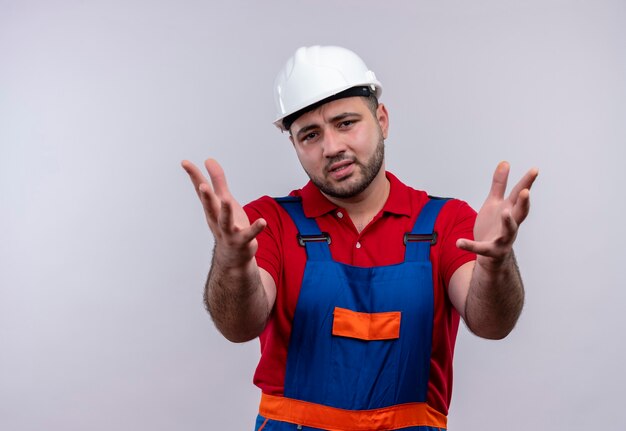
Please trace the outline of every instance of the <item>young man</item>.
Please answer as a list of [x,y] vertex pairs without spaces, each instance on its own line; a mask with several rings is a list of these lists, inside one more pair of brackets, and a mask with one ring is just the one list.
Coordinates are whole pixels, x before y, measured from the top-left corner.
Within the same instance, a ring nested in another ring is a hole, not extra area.
[[275,124],[287,133],[310,182],[286,198],[264,197],[242,208],[229,192],[224,173],[215,159],[204,162],[212,183],[189,161],[182,162],[201,200],[216,245],[205,292],[206,305],[219,331],[232,342],[243,342],[260,336],[262,355],[254,380],[263,392],[256,430],[426,430],[445,427],[451,392],[453,350],[460,316],[475,334],[489,339],[502,339],[512,330],[522,310],[524,291],[512,248],[519,226],[529,213],[529,190],[538,173],[531,169],[504,198],[509,169],[505,161],[497,166],[488,197],[478,215],[463,201],[434,198],[405,185],[384,168],[384,142],[388,134],[389,121],[386,106],[377,102],[383,87],[356,54],[340,47],[299,48],[276,78],[276,98],[279,114]]

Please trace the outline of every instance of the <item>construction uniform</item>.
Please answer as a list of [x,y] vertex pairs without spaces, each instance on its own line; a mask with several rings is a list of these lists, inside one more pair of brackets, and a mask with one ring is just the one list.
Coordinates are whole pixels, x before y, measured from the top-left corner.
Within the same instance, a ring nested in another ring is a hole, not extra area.
[[[461,201],[428,198],[426,194],[409,188],[387,172],[391,186],[389,199],[379,214],[362,232],[358,233],[345,213],[324,198],[312,184],[286,198],[275,200],[263,198],[245,207],[251,220],[262,216],[268,220],[268,227],[259,238],[258,264],[273,276],[277,284],[277,300],[269,322],[261,338],[262,357],[254,381],[263,392],[255,431],[315,430],[360,431],[401,429],[422,431],[446,428],[446,416],[451,394],[452,358],[459,317],[447,298],[444,286],[457,268],[476,257],[451,245],[460,237],[470,238],[476,213]],[[353,239],[348,241],[353,257],[347,259],[338,251],[345,232],[351,232]],[[368,247],[374,264],[368,265],[357,256]]]

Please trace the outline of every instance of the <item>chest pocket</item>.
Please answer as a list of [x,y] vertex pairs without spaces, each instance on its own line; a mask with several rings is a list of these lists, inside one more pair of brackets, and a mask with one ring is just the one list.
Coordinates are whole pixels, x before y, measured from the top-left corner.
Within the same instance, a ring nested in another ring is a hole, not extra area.
[[333,320],[332,335],[370,341],[373,340],[389,340],[399,338],[401,317],[401,312],[389,312],[369,313],[357,312],[339,307],[335,307],[333,315]]

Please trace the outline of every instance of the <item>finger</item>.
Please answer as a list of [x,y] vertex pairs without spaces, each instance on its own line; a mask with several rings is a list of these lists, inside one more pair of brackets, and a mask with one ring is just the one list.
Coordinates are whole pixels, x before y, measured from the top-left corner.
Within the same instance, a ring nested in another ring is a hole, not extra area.
[[493,253],[494,248],[493,243],[489,242],[480,242],[474,241],[467,239],[459,239],[456,244],[458,248],[473,253],[484,256],[495,257],[494,252]]
[[501,161],[498,165],[493,175],[491,188],[489,193],[489,197],[503,199],[507,184],[510,167],[509,163],[505,161]]
[[458,248],[471,252],[478,255],[491,258],[496,260],[500,260],[510,252],[511,248],[500,246],[493,242],[487,241],[474,241],[466,239],[459,239],[456,244]]
[[208,182],[198,167],[188,160],[182,160],[181,165],[185,171],[186,171],[194,185],[195,190],[201,202],[210,228],[213,232],[217,221],[217,216],[219,213],[219,208],[216,196]]
[[513,207],[512,211],[512,215],[515,221],[518,225],[522,223],[526,218],[529,213],[530,207],[530,191],[527,189],[523,189],[519,194],[517,201]]
[[266,219],[258,218],[255,222],[251,224],[250,228],[242,232],[242,238],[245,242],[249,242],[256,238],[265,228],[267,225]]
[[188,175],[194,186],[194,189],[200,198],[199,186],[204,183],[207,184],[209,183],[202,173],[199,168],[198,168],[191,162],[187,160],[182,160],[181,165]]
[[212,184],[216,194],[222,199],[230,195],[224,171],[217,161],[213,159],[207,159],[205,162],[205,166],[208,172],[211,179]]
[[233,211],[232,204],[227,201],[221,201],[221,209],[220,214],[218,220],[219,228],[224,232],[228,234],[232,234],[234,230],[234,224]]
[[514,219],[512,213],[510,209],[505,209],[502,213],[502,235],[494,241],[500,246],[507,246],[513,243],[517,233],[518,225]]
[[515,205],[522,190],[526,189],[530,190],[539,173],[537,168],[532,168],[523,176],[513,188],[510,193],[508,199]]
[[202,203],[209,226],[215,235],[215,229],[218,223],[218,219],[220,212],[220,202],[218,198],[213,191],[208,183],[202,183],[198,189],[200,199]]

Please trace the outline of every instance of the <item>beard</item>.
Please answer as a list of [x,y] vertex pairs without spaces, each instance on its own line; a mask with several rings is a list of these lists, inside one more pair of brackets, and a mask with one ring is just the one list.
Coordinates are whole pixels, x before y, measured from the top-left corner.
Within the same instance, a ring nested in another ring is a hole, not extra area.
[[350,160],[360,169],[361,178],[354,182],[350,182],[352,176],[343,180],[338,184],[333,184],[322,179],[314,176],[307,172],[307,174],[312,182],[322,192],[327,195],[335,198],[344,199],[355,197],[367,189],[379,172],[382,166],[384,159],[384,139],[381,132],[376,149],[370,158],[363,163],[356,159],[346,156],[342,154],[334,157],[328,161],[327,166],[331,166],[334,163],[344,160]]

